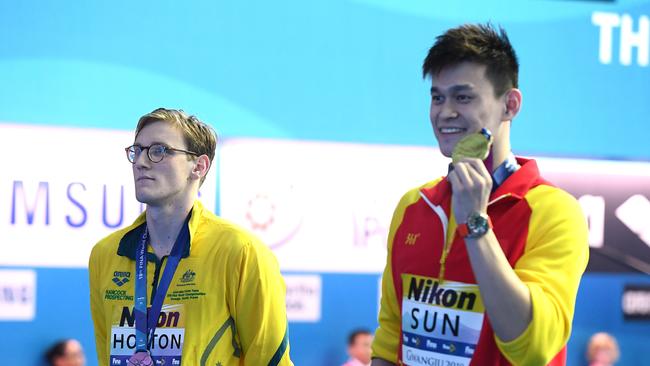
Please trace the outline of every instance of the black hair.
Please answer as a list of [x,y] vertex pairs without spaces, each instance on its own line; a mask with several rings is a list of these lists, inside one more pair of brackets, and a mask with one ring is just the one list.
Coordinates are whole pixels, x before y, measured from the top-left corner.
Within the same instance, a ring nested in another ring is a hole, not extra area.
[[494,88],[496,96],[502,96],[509,88],[518,88],[518,79],[519,65],[517,56],[504,29],[500,27],[496,29],[491,23],[485,24],[467,24],[447,30],[444,34],[437,37],[436,41],[429,51],[422,65],[423,77],[433,76],[439,73],[443,68],[465,62],[473,62],[486,66],[486,76],[491,82]]

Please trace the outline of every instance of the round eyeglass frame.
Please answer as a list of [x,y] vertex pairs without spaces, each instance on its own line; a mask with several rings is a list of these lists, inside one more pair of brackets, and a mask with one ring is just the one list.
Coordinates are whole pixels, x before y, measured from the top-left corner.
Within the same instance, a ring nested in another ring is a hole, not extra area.
[[[147,152],[147,157],[150,161],[154,163],[158,163],[162,161],[167,155],[168,151],[180,152],[188,154],[195,156],[199,156],[198,153],[182,149],[173,148],[159,143],[155,143],[148,146],[143,146],[136,144],[129,146],[125,148],[127,159],[131,164],[135,164],[137,158],[145,149]],[[156,159],[152,158],[151,151],[152,147],[161,147],[161,155],[160,159]],[[136,152],[136,148],[140,149],[139,153]]]

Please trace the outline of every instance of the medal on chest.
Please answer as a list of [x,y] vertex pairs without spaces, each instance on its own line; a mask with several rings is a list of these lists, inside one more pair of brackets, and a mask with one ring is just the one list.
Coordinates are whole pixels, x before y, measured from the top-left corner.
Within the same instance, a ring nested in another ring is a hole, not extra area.
[[132,356],[128,359],[127,364],[129,366],[153,366],[154,364],[153,360],[148,352],[137,352]]

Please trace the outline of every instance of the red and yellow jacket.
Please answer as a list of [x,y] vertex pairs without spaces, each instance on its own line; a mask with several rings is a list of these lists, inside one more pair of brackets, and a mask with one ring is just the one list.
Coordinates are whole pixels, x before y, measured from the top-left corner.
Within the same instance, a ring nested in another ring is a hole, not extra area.
[[[509,342],[502,342],[494,333],[486,314],[476,347],[471,358],[471,365],[565,365],[566,345],[570,334],[576,295],[580,279],[588,260],[587,223],[579,205],[573,197],[541,178],[535,161],[517,158],[520,168],[491,194],[488,212],[494,226],[493,230],[505,254],[518,277],[527,285],[531,294],[533,314],[531,323],[519,337]],[[448,281],[476,284],[463,239],[454,235],[456,225],[451,214],[451,187],[446,179],[440,178],[408,192],[402,197],[393,215],[388,240],[388,257],[382,281],[382,294],[379,324],[373,345],[373,356],[398,364],[409,364],[403,359],[402,300],[407,290],[403,289],[403,279],[415,276],[437,279],[441,284]],[[442,255],[446,240],[451,245],[447,254]]]

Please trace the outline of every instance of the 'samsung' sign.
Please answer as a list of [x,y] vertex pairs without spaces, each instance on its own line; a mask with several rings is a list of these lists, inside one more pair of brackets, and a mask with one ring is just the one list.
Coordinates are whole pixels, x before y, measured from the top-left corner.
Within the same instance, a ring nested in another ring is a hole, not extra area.
[[[131,167],[125,156],[124,148],[133,142],[133,132],[109,130],[66,128],[0,124],[0,144],[7,153],[0,163],[0,250],[3,254],[0,258],[0,265],[29,266],[86,267],[91,247],[100,239],[111,232],[130,223],[144,210],[144,206],[135,200]],[[210,209],[215,207],[215,173],[211,171],[202,188],[202,199]]]

